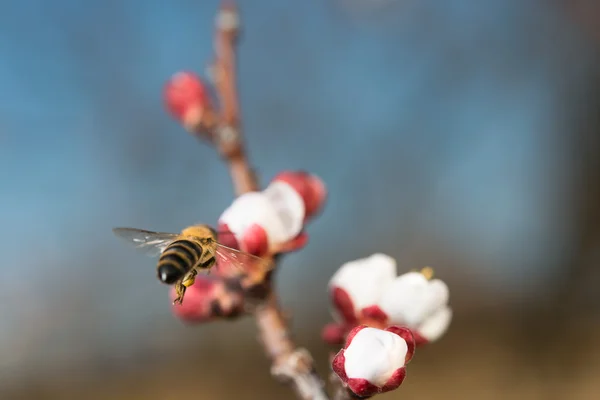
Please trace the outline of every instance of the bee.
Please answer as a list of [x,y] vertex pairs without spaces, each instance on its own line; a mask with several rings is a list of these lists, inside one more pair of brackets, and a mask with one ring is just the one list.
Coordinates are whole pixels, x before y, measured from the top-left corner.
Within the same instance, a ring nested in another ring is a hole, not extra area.
[[172,304],[182,304],[186,288],[193,284],[197,275],[201,270],[209,273],[211,268],[217,263],[217,258],[222,262],[228,263],[242,270],[248,265],[257,266],[265,266],[266,260],[244,252],[228,247],[217,242],[217,232],[208,225],[199,224],[190,226],[177,233],[155,232],[141,229],[120,227],[112,229],[115,235],[150,256],[160,256],[156,266],[158,279],[162,282],[169,285],[175,285],[177,297]]

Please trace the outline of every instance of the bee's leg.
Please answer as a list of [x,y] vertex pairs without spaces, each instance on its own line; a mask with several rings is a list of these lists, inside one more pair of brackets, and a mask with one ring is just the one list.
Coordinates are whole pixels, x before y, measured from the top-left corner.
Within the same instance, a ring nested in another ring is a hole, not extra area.
[[177,292],[177,297],[172,304],[182,304],[183,298],[187,287],[189,287],[194,284],[196,275],[197,275],[198,271],[194,268],[183,277],[180,281],[175,284],[176,294]]
[[175,300],[173,301],[173,305],[178,304],[182,305],[183,298],[186,290],[186,286],[184,286],[183,281],[180,281],[175,284],[175,288],[177,296]]
[[211,273],[212,266],[213,267],[216,263],[216,258],[213,256],[201,264],[200,265],[199,267],[204,270],[205,270],[207,275]]
[[197,275],[197,271],[194,269],[187,273],[180,281],[176,283],[175,287],[177,295],[177,297],[172,304],[182,304],[183,299],[185,292],[187,288],[194,284],[196,275]]
[[182,284],[185,288],[189,287],[194,284],[196,275],[197,275],[198,271],[194,268],[188,273],[184,277],[181,282],[182,282]]

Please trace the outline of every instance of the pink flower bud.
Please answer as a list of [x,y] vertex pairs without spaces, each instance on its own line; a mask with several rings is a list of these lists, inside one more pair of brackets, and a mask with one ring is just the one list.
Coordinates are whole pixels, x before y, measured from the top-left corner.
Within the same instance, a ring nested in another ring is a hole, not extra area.
[[171,115],[176,119],[186,125],[196,125],[200,123],[206,110],[212,109],[211,102],[204,83],[195,73],[185,71],[174,74],[169,81],[165,84],[163,97],[166,107]]
[[315,216],[325,203],[327,195],[326,187],[320,178],[302,171],[284,171],[276,176],[272,182],[280,181],[289,184],[301,197],[303,201],[305,209],[305,220]]
[[411,359],[414,353],[415,343],[411,331],[405,328],[393,326],[383,330],[362,325],[353,329],[348,335],[344,348],[339,351],[332,361],[332,368],[341,380],[358,396],[366,397],[393,390],[400,386],[406,375],[405,366]]
[[[198,275],[193,285],[187,288],[181,305],[172,305],[172,311],[177,317],[186,322],[193,323],[207,322],[214,319],[232,317],[238,316],[243,310],[243,297],[237,294],[233,294],[226,291],[224,283],[215,277],[204,275]],[[170,300],[174,300],[177,296],[174,288],[170,288]]]

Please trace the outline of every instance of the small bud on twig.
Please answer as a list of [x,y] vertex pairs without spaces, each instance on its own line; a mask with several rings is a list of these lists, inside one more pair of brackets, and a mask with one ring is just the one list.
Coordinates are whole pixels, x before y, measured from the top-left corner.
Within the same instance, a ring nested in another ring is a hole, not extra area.
[[[225,280],[217,276],[198,275],[195,280],[195,283],[186,289],[185,300],[181,305],[173,305],[172,308],[174,314],[185,322],[196,323],[207,322],[215,319],[236,317],[240,315],[244,312],[244,293],[236,291],[231,291],[227,285]],[[170,296],[172,300],[176,298],[177,294],[174,288],[170,292]]]
[[221,9],[217,15],[216,20],[216,28],[221,31],[235,33],[239,31],[240,22],[238,13],[236,8],[232,5],[221,8]]
[[164,98],[165,104],[170,114],[176,119],[181,122],[188,131],[199,133],[209,137],[211,130],[216,126],[216,117],[208,91],[203,81],[193,72],[184,71],[174,74],[164,87]]

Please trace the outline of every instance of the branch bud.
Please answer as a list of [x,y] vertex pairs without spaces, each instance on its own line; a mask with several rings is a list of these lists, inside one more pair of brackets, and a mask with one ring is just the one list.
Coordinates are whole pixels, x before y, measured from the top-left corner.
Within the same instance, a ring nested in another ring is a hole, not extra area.
[[[236,317],[244,312],[244,298],[243,294],[230,291],[224,281],[217,276],[198,275],[195,280],[195,283],[186,289],[184,301],[181,305],[173,305],[172,310],[174,314],[185,322],[194,323],[199,323],[211,321],[220,318],[231,318]],[[170,292],[170,297],[173,301],[177,296],[174,287]]]
[[210,97],[205,84],[198,75],[192,72],[186,71],[175,73],[164,87],[163,96],[166,108],[173,117],[184,125],[189,131],[205,133],[213,128],[216,123],[216,118]]

